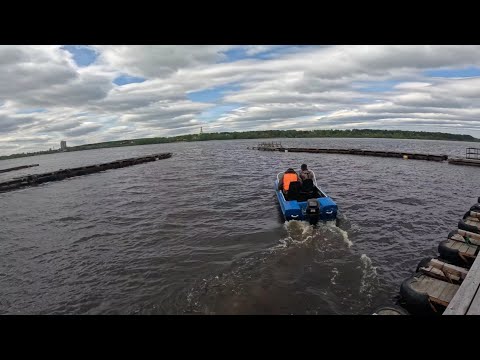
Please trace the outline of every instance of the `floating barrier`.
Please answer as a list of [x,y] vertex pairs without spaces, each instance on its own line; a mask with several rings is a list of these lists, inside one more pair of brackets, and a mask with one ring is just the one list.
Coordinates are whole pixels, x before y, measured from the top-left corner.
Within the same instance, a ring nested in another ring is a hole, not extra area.
[[85,175],[112,169],[131,166],[148,162],[170,158],[173,153],[165,153],[161,154],[157,154],[139,157],[137,158],[124,159],[106,163],[67,169],[61,169],[57,171],[46,173],[30,175],[3,182],[0,183],[0,192],[8,191],[52,181],[59,181],[68,178]]
[[0,173],[4,173],[14,171],[23,169],[33,167],[39,166],[39,164],[31,164],[33,165],[28,165],[20,166],[4,169],[0,169]]

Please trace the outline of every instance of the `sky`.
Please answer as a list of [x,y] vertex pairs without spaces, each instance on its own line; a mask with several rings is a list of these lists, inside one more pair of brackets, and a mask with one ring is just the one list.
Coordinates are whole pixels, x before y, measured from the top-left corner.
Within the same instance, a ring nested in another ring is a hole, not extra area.
[[309,46],[281,45],[226,45],[156,46],[102,45],[0,46],[0,155],[59,148],[61,139],[71,146],[105,141],[198,133],[201,126],[205,132],[287,129],[350,129],[359,128],[428,131],[464,134],[480,137],[480,46],[452,45],[347,45]]

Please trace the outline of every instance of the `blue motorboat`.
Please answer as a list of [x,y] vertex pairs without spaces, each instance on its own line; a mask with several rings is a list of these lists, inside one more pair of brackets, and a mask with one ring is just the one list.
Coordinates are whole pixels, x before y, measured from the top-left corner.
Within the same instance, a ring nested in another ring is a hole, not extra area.
[[336,220],[338,208],[335,202],[321,190],[317,184],[315,175],[312,170],[313,176],[313,180],[306,180],[302,183],[298,182],[290,182],[289,189],[286,198],[282,190],[278,190],[278,186],[282,173],[277,174],[275,182],[275,191],[284,217],[287,221],[292,220],[307,221],[311,224],[315,224],[319,221],[331,221]]

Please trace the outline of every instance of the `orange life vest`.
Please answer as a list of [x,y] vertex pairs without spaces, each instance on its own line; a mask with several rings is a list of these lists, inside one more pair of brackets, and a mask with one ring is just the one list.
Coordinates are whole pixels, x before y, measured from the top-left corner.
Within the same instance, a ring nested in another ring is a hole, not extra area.
[[298,181],[298,177],[297,174],[293,173],[285,173],[283,177],[283,190],[288,192],[290,184],[292,182]]

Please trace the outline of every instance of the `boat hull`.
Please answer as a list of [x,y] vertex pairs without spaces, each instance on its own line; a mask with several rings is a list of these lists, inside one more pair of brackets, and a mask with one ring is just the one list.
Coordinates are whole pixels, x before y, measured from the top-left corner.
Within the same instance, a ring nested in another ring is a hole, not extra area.
[[323,221],[331,221],[336,220],[338,208],[334,201],[320,190],[320,191],[324,196],[316,198],[319,206],[319,211],[318,215],[312,215],[307,213],[307,201],[297,201],[295,200],[287,201],[282,192],[278,190],[278,179],[275,182],[275,191],[281,210],[286,221],[294,220],[305,221],[309,221],[310,223],[314,223],[318,220]]

